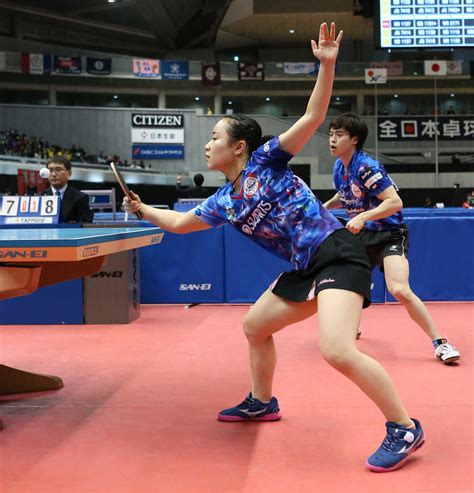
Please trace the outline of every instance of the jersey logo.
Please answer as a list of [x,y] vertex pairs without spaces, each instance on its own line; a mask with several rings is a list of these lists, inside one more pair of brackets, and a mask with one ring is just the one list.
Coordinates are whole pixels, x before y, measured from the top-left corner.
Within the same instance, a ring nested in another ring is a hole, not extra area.
[[257,178],[250,176],[245,179],[243,188],[245,197],[250,197],[254,195],[257,191],[259,187],[259,183],[257,179]]
[[226,207],[225,212],[227,219],[231,222],[235,221],[236,217],[236,213],[234,209],[230,207]]
[[367,180],[364,184],[365,188],[369,188],[375,183],[379,180],[383,178],[382,173],[378,172],[379,173],[376,173]]
[[363,194],[361,190],[356,184],[352,183],[351,186],[351,191],[353,195],[357,198],[360,198]]

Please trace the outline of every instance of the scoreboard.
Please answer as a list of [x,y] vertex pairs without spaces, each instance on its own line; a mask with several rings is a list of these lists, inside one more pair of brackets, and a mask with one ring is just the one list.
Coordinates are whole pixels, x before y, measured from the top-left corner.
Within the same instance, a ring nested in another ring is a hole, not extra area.
[[60,201],[58,196],[10,196],[0,195],[0,225],[5,224],[55,224],[59,222],[60,206]]
[[428,48],[433,47],[437,48],[474,47],[474,0],[378,0],[378,9],[379,47],[384,48]]

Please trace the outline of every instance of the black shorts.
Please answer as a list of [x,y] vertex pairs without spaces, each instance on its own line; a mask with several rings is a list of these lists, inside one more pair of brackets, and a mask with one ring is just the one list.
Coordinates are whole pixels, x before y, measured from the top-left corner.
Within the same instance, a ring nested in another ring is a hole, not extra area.
[[364,309],[370,305],[371,289],[371,270],[368,257],[360,240],[346,229],[339,229],[326,238],[313,255],[307,269],[303,270],[296,270],[282,273],[270,288],[275,295],[294,302],[301,302],[313,299],[324,289],[341,289],[355,292],[364,296]]
[[373,231],[364,229],[357,235],[361,240],[369,257],[371,267],[379,266],[383,273],[383,258],[395,255],[408,257],[409,240],[408,229],[405,225],[401,225],[399,228],[385,231]]

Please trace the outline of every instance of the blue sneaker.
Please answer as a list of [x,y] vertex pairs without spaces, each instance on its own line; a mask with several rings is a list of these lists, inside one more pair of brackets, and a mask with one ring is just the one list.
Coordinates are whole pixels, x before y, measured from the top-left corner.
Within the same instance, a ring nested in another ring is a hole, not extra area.
[[218,415],[218,420],[227,422],[246,421],[276,421],[281,419],[282,415],[280,412],[278,402],[276,398],[272,397],[270,401],[266,403],[252,397],[251,391],[243,402],[237,406],[220,411]]
[[387,435],[381,445],[374,454],[369,457],[366,463],[368,469],[374,472],[387,472],[395,470],[403,466],[409,455],[419,449],[424,443],[424,434],[420,422],[412,417],[412,421],[415,423],[416,429],[410,429],[393,422],[386,422],[387,431]]

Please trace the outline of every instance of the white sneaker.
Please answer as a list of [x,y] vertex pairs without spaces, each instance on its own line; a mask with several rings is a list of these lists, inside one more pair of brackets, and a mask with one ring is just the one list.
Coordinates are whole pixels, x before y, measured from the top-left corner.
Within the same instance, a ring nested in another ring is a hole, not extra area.
[[440,360],[444,363],[448,365],[457,361],[460,359],[460,353],[456,348],[452,346],[446,341],[446,343],[440,344],[435,350],[435,357]]

